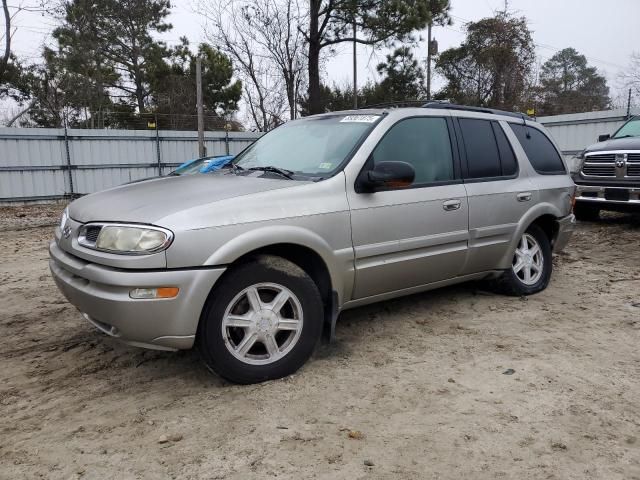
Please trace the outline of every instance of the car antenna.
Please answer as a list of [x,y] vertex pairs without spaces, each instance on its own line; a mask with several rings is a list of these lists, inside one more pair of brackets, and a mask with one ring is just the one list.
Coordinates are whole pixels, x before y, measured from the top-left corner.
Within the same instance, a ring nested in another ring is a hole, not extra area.
[[526,137],[527,139],[531,139],[531,136],[528,125],[527,126],[526,120],[524,114],[521,114],[522,122],[523,120],[523,125],[525,128]]

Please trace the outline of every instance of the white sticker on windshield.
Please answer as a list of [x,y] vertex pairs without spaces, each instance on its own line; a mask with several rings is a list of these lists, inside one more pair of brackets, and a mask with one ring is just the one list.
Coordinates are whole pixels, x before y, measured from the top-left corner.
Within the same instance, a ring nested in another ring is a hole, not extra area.
[[348,122],[369,123],[373,123],[379,119],[380,115],[348,115],[339,121],[342,122]]

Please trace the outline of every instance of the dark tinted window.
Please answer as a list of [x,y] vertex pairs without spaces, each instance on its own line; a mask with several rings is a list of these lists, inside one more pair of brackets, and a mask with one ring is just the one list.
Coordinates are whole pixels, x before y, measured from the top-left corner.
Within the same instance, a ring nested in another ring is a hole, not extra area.
[[390,129],[377,146],[372,154],[374,163],[386,161],[402,161],[411,164],[415,170],[415,177],[414,184],[421,184],[454,180],[453,158],[449,134],[446,119],[433,117],[408,118],[399,122]]
[[491,123],[492,122],[484,120],[468,119],[461,118],[459,121],[462,133],[467,158],[468,170],[468,178],[477,178],[500,177],[502,173],[498,148]]
[[535,128],[517,124],[510,124],[511,128],[517,137],[533,167],[538,173],[547,174],[562,174],[566,173],[563,161],[552,143],[542,132]]
[[501,161],[502,173],[503,176],[512,176],[516,174],[518,170],[517,160],[509,142],[501,126],[497,122],[493,122],[494,132],[498,146]]

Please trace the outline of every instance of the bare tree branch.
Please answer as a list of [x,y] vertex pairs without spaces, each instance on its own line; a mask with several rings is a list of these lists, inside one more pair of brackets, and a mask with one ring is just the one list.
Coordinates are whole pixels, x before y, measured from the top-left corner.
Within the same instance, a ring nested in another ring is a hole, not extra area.
[[32,108],[35,104],[37,100],[38,99],[32,99],[25,108],[24,108],[10,119],[7,123],[6,127],[11,127],[15,121],[16,121],[32,109]]
[[296,118],[298,113],[299,85],[303,83],[306,70],[306,57],[304,51],[305,36],[299,27],[307,21],[297,0],[227,0],[214,2],[201,0],[199,10],[207,20],[207,38],[221,50],[233,59],[238,72],[244,83],[244,98],[247,103],[250,119],[257,130],[266,131],[282,123],[288,104],[289,118]]

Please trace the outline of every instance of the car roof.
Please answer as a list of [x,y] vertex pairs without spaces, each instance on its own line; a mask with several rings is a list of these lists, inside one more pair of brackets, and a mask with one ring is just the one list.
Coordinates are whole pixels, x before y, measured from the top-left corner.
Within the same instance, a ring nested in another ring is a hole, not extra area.
[[512,120],[516,119],[521,122],[535,122],[535,120],[527,115],[521,113],[489,108],[460,105],[447,102],[435,101],[426,102],[422,101],[406,101],[404,102],[393,102],[368,106],[357,109],[329,112],[319,115],[349,115],[384,114],[393,111],[401,111],[422,109],[437,110],[444,110],[451,111],[455,116],[455,112],[466,112],[478,114],[486,114],[489,118],[498,116],[507,117]]

